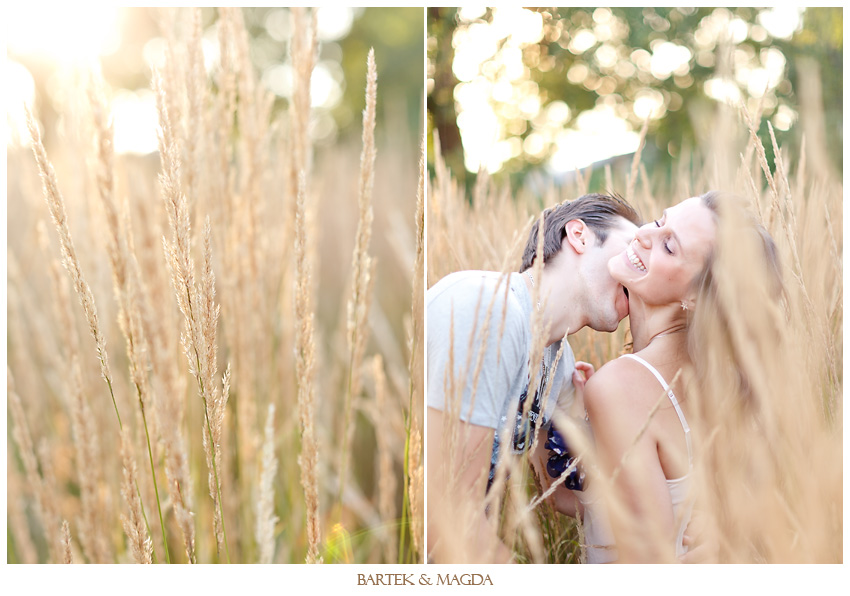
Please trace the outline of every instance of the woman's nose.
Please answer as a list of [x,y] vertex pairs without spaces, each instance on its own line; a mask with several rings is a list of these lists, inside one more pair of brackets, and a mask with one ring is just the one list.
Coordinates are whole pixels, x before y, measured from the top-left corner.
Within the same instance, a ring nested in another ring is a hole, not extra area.
[[635,239],[642,247],[646,248],[650,248],[651,244],[651,237],[652,231],[656,227],[654,223],[649,223],[637,229],[635,233]]

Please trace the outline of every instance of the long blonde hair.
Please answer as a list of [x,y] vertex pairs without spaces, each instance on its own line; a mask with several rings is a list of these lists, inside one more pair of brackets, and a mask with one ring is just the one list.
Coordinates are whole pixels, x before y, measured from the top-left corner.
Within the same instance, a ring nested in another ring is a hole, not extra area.
[[[783,319],[787,316],[787,298],[779,255],[773,238],[748,208],[746,200],[733,194],[711,191],[699,196],[702,202],[713,214],[717,227],[717,239],[701,271],[695,278],[692,286],[696,293],[695,308],[688,310],[688,354],[699,382],[706,381],[706,376],[713,373],[714,366],[709,356],[719,356],[725,361],[724,368],[747,403],[752,401],[754,387],[746,366],[741,366],[743,359],[741,351],[761,343],[760,338],[772,342],[780,341],[782,334],[770,333],[781,328]],[[740,303],[745,294],[748,300],[757,299],[764,307],[755,321],[749,313],[747,321],[739,321]],[[707,355],[706,348],[710,343],[722,348],[717,355]],[[759,338],[766,329],[769,337]]]
[[[790,303],[776,244],[742,199],[713,191],[701,197],[717,219],[717,240],[703,271],[695,281],[696,296],[694,308],[689,313],[688,350],[691,360],[686,376],[690,426],[695,427],[696,462],[694,478],[698,509],[704,511],[709,526],[715,529],[722,562],[766,562],[822,560],[827,556],[828,524],[807,529],[810,509],[820,501],[822,488],[811,481],[811,466],[818,463],[825,422],[818,400],[818,386],[800,364],[805,361],[806,338],[805,307]],[[799,465],[810,447],[812,461]]]

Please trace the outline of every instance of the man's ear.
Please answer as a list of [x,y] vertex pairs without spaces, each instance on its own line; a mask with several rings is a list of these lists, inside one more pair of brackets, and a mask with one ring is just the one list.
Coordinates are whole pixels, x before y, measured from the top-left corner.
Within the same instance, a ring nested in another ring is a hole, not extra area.
[[581,219],[574,219],[566,223],[565,228],[566,234],[565,239],[577,254],[583,254],[589,245],[590,237],[590,232],[588,226]]

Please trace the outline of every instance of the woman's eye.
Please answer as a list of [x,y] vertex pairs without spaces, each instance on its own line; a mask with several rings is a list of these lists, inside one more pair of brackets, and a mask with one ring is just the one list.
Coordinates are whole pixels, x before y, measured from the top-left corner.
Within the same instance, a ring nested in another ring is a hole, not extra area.
[[663,241],[663,245],[665,249],[668,253],[672,255],[673,253],[674,252],[670,249],[668,240]]
[[660,225],[659,220],[654,220],[654,222],[656,226],[656,227],[660,227]]

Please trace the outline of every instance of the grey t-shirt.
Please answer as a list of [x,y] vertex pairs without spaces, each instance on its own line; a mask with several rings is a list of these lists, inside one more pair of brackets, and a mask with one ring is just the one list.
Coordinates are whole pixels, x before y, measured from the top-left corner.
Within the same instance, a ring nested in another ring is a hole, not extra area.
[[[427,406],[443,411],[459,407],[459,417],[466,422],[496,430],[493,458],[495,463],[500,433],[511,432],[514,453],[527,449],[526,432],[528,427],[520,417],[530,381],[528,360],[531,348],[531,297],[522,276],[516,272],[506,277],[497,272],[481,271],[462,271],[448,275],[429,289],[426,296],[427,320]],[[543,364],[534,367],[536,375],[543,375],[534,401],[529,409],[531,422],[537,425],[548,423],[559,399],[572,398],[571,376],[576,367],[571,347],[567,345],[554,373],[551,368],[562,342],[558,341],[544,349]],[[483,358],[475,387],[473,383],[479,357]],[[551,389],[547,403],[541,405],[550,385]],[[453,375],[449,374],[448,366],[450,359],[453,363]],[[481,357],[480,349],[486,340],[486,349]]]

